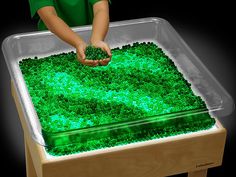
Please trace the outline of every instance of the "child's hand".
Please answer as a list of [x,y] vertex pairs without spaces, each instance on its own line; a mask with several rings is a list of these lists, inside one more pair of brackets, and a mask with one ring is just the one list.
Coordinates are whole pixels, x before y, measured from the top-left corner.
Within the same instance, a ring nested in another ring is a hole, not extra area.
[[80,42],[76,47],[76,50],[77,58],[79,61],[81,63],[88,66],[97,66],[99,64],[98,61],[99,60],[87,60],[85,54],[85,50],[87,46],[88,45],[84,42]]
[[95,47],[100,48],[106,52],[107,52],[107,53],[110,57],[102,60],[97,61],[100,62],[98,63],[104,66],[109,64],[108,63],[111,61],[111,57],[112,56],[110,48],[107,43],[106,43],[103,41],[91,41],[91,44]]

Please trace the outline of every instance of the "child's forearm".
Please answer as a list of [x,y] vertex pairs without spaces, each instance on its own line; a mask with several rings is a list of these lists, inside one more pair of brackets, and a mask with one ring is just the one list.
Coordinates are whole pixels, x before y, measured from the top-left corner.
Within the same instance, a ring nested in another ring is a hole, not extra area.
[[93,41],[103,41],[108,31],[109,23],[109,11],[108,2],[105,0],[101,0],[103,1],[100,1],[95,4],[94,5],[93,10],[94,12],[93,27],[91,38],[91,42],[93,43]]
[[49,7],[44,7],[38,10],[38,13],[40,17],[43,21],[49,30],[52,32],[64,41],[71,45],[75,47],[75,48],[82,43],[83,43],[83,39],[81,37],[71,30],[71,29],[62,19],[58,17],[54,8],[55,7],[47,6]]

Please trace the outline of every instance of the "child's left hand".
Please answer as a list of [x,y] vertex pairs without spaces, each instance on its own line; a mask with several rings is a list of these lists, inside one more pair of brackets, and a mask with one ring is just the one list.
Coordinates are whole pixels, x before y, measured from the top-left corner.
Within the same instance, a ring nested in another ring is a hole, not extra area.
[[109,61],[110,62],[112,54],[111,55],[111,51],[109,45],[105,42],[100,40],[98,41],[91,41],[91,44],[95,47],[100,48],[105,51],[106,51],[109,56],[111,57],[106,59],[100,60],[99,59],[99,63],[104,66],[107,65],[108,65]]

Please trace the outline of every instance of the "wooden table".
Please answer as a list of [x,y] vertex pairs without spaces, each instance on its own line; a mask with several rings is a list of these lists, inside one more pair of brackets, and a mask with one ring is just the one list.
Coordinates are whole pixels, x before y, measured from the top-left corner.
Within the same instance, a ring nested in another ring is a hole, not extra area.
[[12,95],[16,104],[21,123],[23,128],[25,140],[25,149],[26,161],[27,177],[158,177],[174,175],[174,174],[187,173],[189,177],[207,177],[207,169],[221,165],[223,157],[226,137],[226,130],[217,119],[216,126],[212,129],[189,134],[175,136],[166,138],[131,144],[123,146],[115,147],[70,155],[57,157],[49,157],[44,147],[38,144],[32,139],[26,124],[22,110],[13,82],[12,81],[11,88]]

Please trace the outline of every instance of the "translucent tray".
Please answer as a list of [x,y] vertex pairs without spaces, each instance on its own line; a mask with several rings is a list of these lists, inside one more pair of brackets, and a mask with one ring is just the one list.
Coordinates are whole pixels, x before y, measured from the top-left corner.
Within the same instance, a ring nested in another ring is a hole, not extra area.
[[[195,115],[208,112],[215,117],[223,117],[231,113],[235,107],[232,99],[226,91],[212,75],[182,39],[168,22],[163,19],[157,18],[143,18],[145,19],[140,19],[116,22],[110,23],[109,33],[108,34],[106,40],[110,45],[111,48],[119,47],[123,45],[134,43],[134,42],[151,41],[158,44],[171,58],[188,81],[192,84],[192,88],[196,94],[201,96],[207,104],[207,109],[190,110],[183,112],[177,112],[166,115],[159,115],[149,118],[149,123],[157,122],[163,118],[171,120],[179,118],[188,115]],[[93,135],[100,133],[105,135],[107,130],[115,132],[129,127],[133,127],[134,132],[136,127],[140,125],[141,129],[148,122],[143,119],[136,121],[124,122],[96,127],[75,130],[64,132],[58,132],[54,134],[43,136],[43,132],[36,112],[34,107],[18,63],[24,58],[37,56],[40,57],[48,56],[56,53],[60,53],[75,50],[70,46],[62,41],[53,34],[47,31],[35,32],[13,35],[6,38],[2,44],[2,48],[6,62],[20,102],[29,131],[36,142],[42,145],[64,145],[69,142],[76,143],[82,139],[86,138],[88,134]],[[91,33],[91,26],[85,26],[83,27],[73,28],[73,30],[82,36],[85,41],[88,41]],[[84,136],[79,139],[75,138],[79,135]]]

